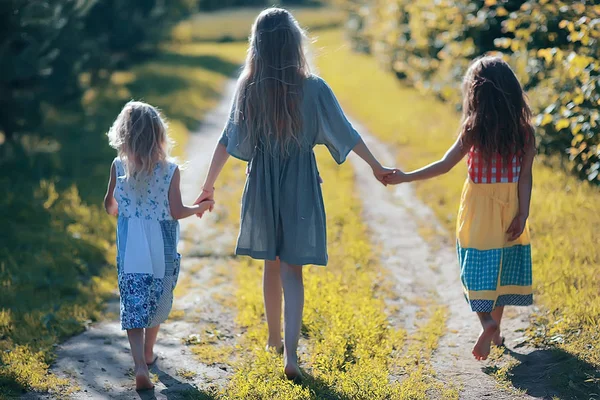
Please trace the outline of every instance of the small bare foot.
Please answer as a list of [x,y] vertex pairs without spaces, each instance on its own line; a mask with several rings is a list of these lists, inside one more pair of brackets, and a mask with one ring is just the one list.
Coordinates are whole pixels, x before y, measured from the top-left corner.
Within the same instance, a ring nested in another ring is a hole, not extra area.
[[147,367],[145,370],[141,369],[137,370],[136,373],[135,377],[136,385],[136,391],[150,390],[154,388],[154,385],[151,380],[150,377]]
[[489,355],[490,351],[491,343],[494,336],[498,330],[498,324],[492,320],[485,323],[484,328],[481,333],[474,347],[473,348],[472,353],[477,360],[486,360]]
[[285,362],[284,371],[284,375],[285,373],[287,379],[292,381],[295,383],[300,383],[302,380],[302,374],[297,362],[293,362],[286,360]]
[[494,345],[499,347],[504,346],[504,344],[505,338],[501,335],[501,331],[500,328],[498,328],[492,340],[492,342]]

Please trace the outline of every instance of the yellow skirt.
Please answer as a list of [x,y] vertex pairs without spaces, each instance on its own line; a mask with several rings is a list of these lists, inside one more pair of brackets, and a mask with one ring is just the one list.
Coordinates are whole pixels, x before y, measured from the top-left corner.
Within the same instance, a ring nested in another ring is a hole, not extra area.
[[457,251],[461,272],[461,280],[465,296],[474,312],[491,312],[495,307],[508,305],[527,306],[533,303],[532,286],[532,267],[529,228],[527,223],[523,233],[517,240],[508,242],[506,231],[518,212],[518,183],[505,183],[477,184],[467,179],[463,189],[457,221]]

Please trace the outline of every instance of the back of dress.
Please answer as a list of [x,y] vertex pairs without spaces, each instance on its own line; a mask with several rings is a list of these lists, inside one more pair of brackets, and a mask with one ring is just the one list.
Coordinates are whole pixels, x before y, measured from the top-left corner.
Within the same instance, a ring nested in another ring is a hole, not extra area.
[[170,162],[158,163],[151,175],[126,178],[124,163],[118,157],[114,162],[117,179],[114,195],[118,205],[117,248],[117,264],[119,283],[121,294],[121,320],[123,329],[155,326],[167,319],[172,303],[172,291],[175,286],[179,270],[180,257],[176,250],[179,234],[179,223],[171,217],[168,197],[170,184],[177,165]]

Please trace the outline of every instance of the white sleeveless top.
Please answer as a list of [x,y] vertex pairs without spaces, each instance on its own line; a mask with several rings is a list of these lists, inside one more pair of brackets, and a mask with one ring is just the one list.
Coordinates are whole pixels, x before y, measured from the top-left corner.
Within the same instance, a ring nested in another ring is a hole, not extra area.
[[[162,221],[173,221],[170,211],[168,196],[171,180],[177,165],[170,162],[158,163],[151,175],[125,178],[125,167],[123,161],[118,158],[115,161],[117,180],[114,195],[118,204],[119,220],[119,228],[126,225],[126,229],[119,229],[117,242],[121,265],[123,273],[142,273],[151,274],[156,278],[163,278],[165,269],[165,245],[176,247],[176,243],[165,243],[164,237],[161,226]],[[175,239],[177,242],[179,234],[177,225]]]

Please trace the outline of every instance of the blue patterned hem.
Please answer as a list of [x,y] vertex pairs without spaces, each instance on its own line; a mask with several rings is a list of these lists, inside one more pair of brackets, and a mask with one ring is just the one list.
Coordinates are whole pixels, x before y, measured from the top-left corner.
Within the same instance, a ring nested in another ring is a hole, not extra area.
[[152,319],[156,311],[158,305],[158,301],[163,291],[163,284],[162,279],[155,278],[150,274],[122,274],[119,278],[121,326],[123,330],[150,327]]
[[533,304],[533,294],[523,295],[517,295],[511,294],[509,295],[503,295],[499,296],[495,302],[492,300],[470,300],[466,299],[470,306],[473,312],[492,312],[496,307],[505,306],[528,306]]
[[529,306],[533,304],[533,294],[523,295],[510,294],[508,295],[503,295],[499,296],[496,302],[496,306]]

